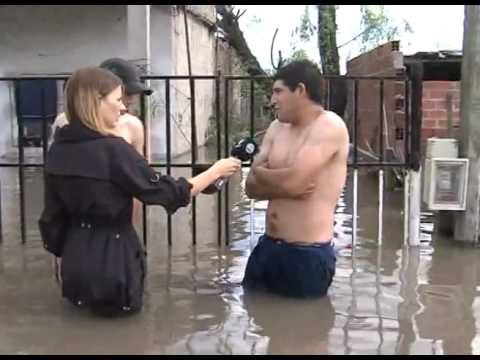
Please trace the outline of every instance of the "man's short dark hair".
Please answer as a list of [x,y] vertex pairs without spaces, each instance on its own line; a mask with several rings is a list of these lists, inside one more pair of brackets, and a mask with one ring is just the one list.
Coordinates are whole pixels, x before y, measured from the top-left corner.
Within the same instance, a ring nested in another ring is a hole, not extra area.
[[321,89],[322,79],[322,75],[317,65],[309,60],[295,60],[281,67],[274,76],[273,81],[282,80],[287,87],[293,92],[300,83],[303,83],[306,89],[307,94],[311,100],[321,105],[322,103],[322,93]]

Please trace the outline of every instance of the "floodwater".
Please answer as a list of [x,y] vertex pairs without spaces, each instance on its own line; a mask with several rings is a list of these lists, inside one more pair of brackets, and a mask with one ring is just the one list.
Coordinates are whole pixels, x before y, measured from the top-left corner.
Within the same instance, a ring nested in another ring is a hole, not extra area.
[[[192,247],[190,208],[181,209],[173,218],[173,245],[167,245],[165,212],[159,207],[148,207],[148,270],[144,308],[139,314],[115,319],[98,318],[86,310],[77,309],[62,298],[52,270],[52,257],[42,248],[36,223],[42,207],[42,169],[26,169],[27,241],[23,246],[20,239],[18,169],[0,169],[3,241],[0,245],[0,354],[480,354],[480,296],[480,250],[458,245],[434,233],[431,214],[425,213],[422,219],[422,241],[419,247],[403,246],[403,191],[384,192],[383,241],[380,247],[377,243],[377,183],[375,177],[361,172],[359,178],[358,238],[355,250],[351,249],[352,208],[351,177],[339,202],[336,216],[337,272],[327,297],[314,300],[295,300],[259,293],[245,294],[240,284],[249,253],[264,229],[265,202],[256,202],[253,208],[241,189],[246,172],[232,179],[229,188],[231,206],[230,221],[230,245],[217,246],[217,196],[201,195],[197,201],[197,244]],[[187,169],[175,171],[174,175],[188,175]]]

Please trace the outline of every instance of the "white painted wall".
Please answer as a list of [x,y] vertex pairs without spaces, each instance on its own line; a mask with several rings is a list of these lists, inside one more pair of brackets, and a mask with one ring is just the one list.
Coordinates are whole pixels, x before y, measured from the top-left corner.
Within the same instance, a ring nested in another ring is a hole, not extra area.
[[0,74],[5,75],[28,73],[40,74],[70,72],[74,69],[87,65],[96,65],[108,57],[127,57],[126,30],[126,5],[24,5],[20,6],[10,5],[0,5]]
[[[25,74],[54,74],[69,73],[82,66],[97,65],[107,58],[120,57],[141,63],[141,59],[133,58],[130,49],[137,38],[142,42],[145,37],[144,22],[135,29],[135,11],[130,11],[131,5],[0,5],[0,76],[15,76]],[[150,5],[150,43],[145,45],[145,49],[150,46],[150,74],[188,75],[187,67],[183,12],[173,10],[172,5]],[[172,151],[174,155],[190,151],[190,113],[188,81],[172,81],[171,99],[172,129]],[[189,28],[193,75],[214,74],[215,39],[202,22],[189,16]],[[151,122],[151,154],[165,155],[165,86],[163,81],[152,81],[151,86],[156,90],[151,100],[155,112]],[[14,117],[13,86],[0,83],[0,125],[2,129],[12,129],[0,132],[0,157],[15,145],[12,141],[16,136],[16,121]],[[214,81],[201,81],[196,85],[197,121],[198,144],[204,144],[209,117],[214,113]],[[204,18],[215,19],[214,5],[196,5],[191,7]],[[59,98],[59,110],[63,99]]]
[[[187,12],[188,26],[190,38],[190,49],[192,61],[192,75],[215,75],[215,41],[214,34],[201,22]],[[175,94],[175,110],[172,114],[175,118],[172,127],[177,132],[172,138],[177,153],[183,153],[190,150],[191,125],[190,124],[191,116],[189,99],[191,94],[188,80],[181,80],[174,83],[174,89],[171,95]],[[213,80],[196,81],[195,90],[197,137],[198,145],[205,144],[206,134],[209,118],[214,115],[215,89]],[[177,75],[188,75],[188,68],[184,19],[183,11],[178,11],[174,17],[172,25],[173,29],[172,47],[174,72]],[[213,5],[204,5],[208,7],[213,11]]]
[[[48,74],[69,73],[82,66],[91,65],[97,65],[106,58],[115,56],[124,57],[128,54],[125,40],[126,30],[126,5],[90,5],[86,6],[76,5],[0,5],[0,76],[16,76],[24,74]],[[16,145],[17,128],[13,98],[13,85],[0,84],[0,127],[9,131],[0,131],[0,156],[12,151]]]
[[[158,75],[173,75],[172,60],[172,51],[171,47],[172,41],[171,25],[172,21],[172,6],[160,5],[152,5],[150,13],[151,19],[150,39],[151,63],[151,74]],[[150,97],[150,102],[152,111],[151,130],[150,142],[151,146],[151,152],[153,157],[164,157],[166,153],[166,114],[165,91],[165,82],[162,80],[152,80],[150,85],[154,92]]]

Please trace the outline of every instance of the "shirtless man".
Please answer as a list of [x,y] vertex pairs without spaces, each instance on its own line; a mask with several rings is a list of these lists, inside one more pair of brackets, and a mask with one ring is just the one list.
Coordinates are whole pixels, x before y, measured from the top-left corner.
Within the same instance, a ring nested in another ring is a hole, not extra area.
[[260,200],[269,200],[266,218],[266,231],[249,257],[243,281],[245,289],[260,288],[283,295],[299,297],[322,296],[326,294],[335,273],[335,255],[332,242],[334,223],[334,211],[346,179],[349,138],[347,129],[342,119],[334,113],[322,109],[320,89],[321,75],[316,65],[308,61],[294,61],[278,70],[274,80],[271,102],[277,118],[267,130],[259,153],[253,163],[246,182],[246,192],[249,197]]

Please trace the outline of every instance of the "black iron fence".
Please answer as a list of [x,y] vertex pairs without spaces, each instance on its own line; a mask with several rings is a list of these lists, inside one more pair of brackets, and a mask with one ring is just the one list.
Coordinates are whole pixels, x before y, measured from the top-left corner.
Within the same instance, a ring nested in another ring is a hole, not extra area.
[[[351,140],[351,156],[348,166],[356,169],[363,167],[375,167],[383,169],[395,168],[406,169],[415,167],[418,162],[419,141],[421,121],[418,109],[412,111],[412,97],[422,95],[412,92],[418,92],[418,86],[412,86],[412,79],[418,83],[421,79],[403,77],[330,76],[325,78],[325,106],[328,110],[337,96],[345,96],[351,113],[346,120],[349,125]],[[266,104],[256,104],[256,82],[265,78],[241,76],[224,76],[218,74],[210,76],[143,76],[141,81],[153,81],[160,80],[164,82],[165,124],[166,153],[164,162],[150,162],[153,167],[163,168],[167,174],[171,174],[172,168],[190,168],[193,173],[195,167],[199,165],[197,158],[195,95],[195,83],[200,80],[214,81],[214,113],[216,132],[216,159],[229,155],[231,144],[231,137],[229,111],[232,99],[228,96],[230,87],[234,81],[248,81],[248,90],[249,114],[247,119],[250,137],[255,137],[255,109]],[[172,108],[171,83],[177,80],[189,80],[190,88],[191,122],[191,161],[182,163],[172,162],[171,115]],[[19,101],[22,97],[21,89],[18,85],[23,81],[33,81],[42,82],[54,80],[65,81],[69,76],[56,76],[0,77],[0,82],[12,82],[15,93],[16,122],[18,126],[17,146],[18,150],[18,162],[0,162],[0,167],[11,167],[18,168],[20,203],[20,231],[22,244],[26,242],[25,203],[25,167],[43,167],[44,163],[33,164],[25,162],[24,148],[27,143],[25,139],[25,115],[20,113]],[[367,80],[378,84],[378,92],[369,94],[369,96],[378,96],[378,139],[377,156],[365,160],[361,155],[361,149],[359,145],[359,82]],[[397,136],[404,144],[403,157],[398,159],[385,159],[384,155],[385,151],[384,147],[385,129],[385,82],[403,83],[403,104],[400,112],[403,112],[403,127],[396,129]],[[217,237],[219,246],[222,241],[222,230],[224,231],[225,243],[229,243],[230,202],[227,182],[225,189],[217,194]],[[46,159],[48,147],[49,129],[52,117],[42,105],[36,119],[41,122],[40,142],[44,161]],[[192,200],[192,244],[197,242],[196,199]],[[341,81],[346,82],[351,95],[335,93],[333,84]],[[143,220],[143,242],[147,245],[148,221],[144,205]],[[167,218],[167,243],[171,246],[173,237],[171,216]],[[145,120],[147,110],[145,104],[147,99],[141,98],[141,119]],[[41,86],[41,104],[44,104],[45,92]],[[146,125],[146,139],[148,143],[150,129]],[[224,219],[224,229],[222,229],[222,215]],[[412,118],[411,114],[419,115]],[[419,106],[418,101],[413,103]],[[209,164],[199,164],[205,166]]]

